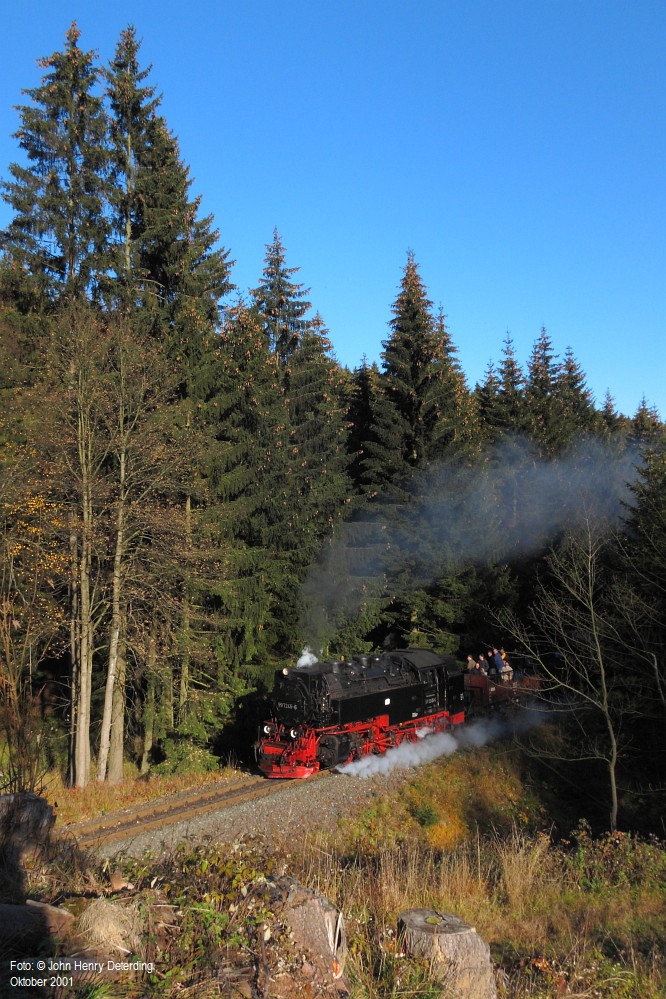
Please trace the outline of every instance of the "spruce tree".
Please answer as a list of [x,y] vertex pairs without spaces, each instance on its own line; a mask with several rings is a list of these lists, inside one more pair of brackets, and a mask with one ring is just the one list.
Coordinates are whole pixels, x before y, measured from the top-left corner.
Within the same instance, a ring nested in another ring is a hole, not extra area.
[[368,460],[374,460],[380,482],[390,480],[400,491],[427,463],[467,450],[470,440],[468,393],[442,313],[435,319],[414,256],[409,252],[398,296],[392,308],[391,335],[384,343],[383,359],[385,395],[390,405],[389,423],[382,426],[377,422],[378,447]]
[[453,342],[445,322],[446,317],[440,307],[435,323],[435,342],[441,357],[440,415],[436,438],[436,452],[438,457],[448,460],[456,457],[469,458],[478,452],[481,437],[478,407],[473,395],[469,390],[459,361],[457,348]]
[[394,316],[390,322],[391,336],[383,344],[382,358],[384,367],[386,395],[392,404],[400,450],[396,457],[396,473],[399,478],[409,478],[413,470],[423,466],[432,455],[439,415],[441,368],[435,355],[435,326],[432,314],[432,303],[428,298],[413,255],[410,251],[404,272],[399,294],[392,308]]
[[516,359],[512,340],[508,334],[504,343],[503,356],[498,373],[500,385],[499,390],[498,407],[495,414],[496,423],[504,432],[521,433],[526,427],[525,380],[522,370]]
[[112,265],[117,281],[127,289],[131,299],[134,284],[139,278],[138,248],[143,229],[144,200],[137,192],[137,177],[141,185],[141,174],[146,169],[150,154],[149,145],[151,126],[161,99],[155,96],[155,87],[144,84],[152,68],[141,69],[138,60],[139,44],[134,27],[130,25],[121,33],[113,59],[105,73],[110,110],[111,172],[112,183],[109,192],[112,214],[114,251]]
[[619,450],[624,448],[629,430],[629,420],[617,411],[614,399],[608,390],[604,399],[604,404],[598,416],[597,431],[602,438]]
[[630,422],[629,435],[629,440],[642,446],[651,444],[663,437],[664,426],[655,407],[648,405],[644,396]]
[[10,165],[11,181],[4,183],[3,197],[16,214],[2,236],[3,247],[38,280],[42,290],[52,301],[71,300],[87,295],[95,296],[109,262],[108,249],[109,225],[105,210],[108,165],[107,128],[101,97],[95,94],[99,73],[94,52],[81,50],[78,44],[80,33],[74,21],[67,33],[65,49],[39,61],[46,72],[39,87],[24,91],[33,103],[19,107],[21,124],[16,136],[27,157],[28,166]]
[[[478,423],[475,405],[469,395],[441,311],[436,319],[413,256],[410,252],[393,313],[390,338],[384,343],[382,390],[374,396],[372,413],[365,406],[358,412],[363,422],[365,440],[355,431],[354,446],[363,453],[357,464],[357,477],[370,503],[358,511],[349,529],[348,553],[356,552],[370,564],[381,566],[382,587],[378,592],[359,577],[368,592],[366,620],[370,623],[378,605],[383,603],[383,620],[400,641],[435,642],[442,647],[451,647],[440,625],[454,612],[442,595],[457,590],[456,567],[448,547],[440,544],[440,526],[428,513],[433,494],[424,499],[424,488],[440,470],[445,481],[450,484],[450,469],[468,460],[478,445]],[[371,371],[362,372],[359,386],[370,401],[372,384]],[[440,581],[436,595],[431,592],[433,577]],[[442,483],[439,479],[435,490],[441,497]]]
[[331,535],[351,500],[351,484],[347,471],[347,405],[344,373],[332,355],[332,346],[321,317],[317,314],[303,335],[289,362],[286,389],[292,428],[291,442],[293,481],[297,492],[294,516],[299,535],[296,540],[304,567],[315,557],[323,538]]
[[551,339],[543,327],[528,360],[528,373],[526,389],[527,422],[530,434],[543,456],[552,455],[559,449],[561,441],[562,425],[561,405],[557,393],[560,368],[553,350]]
[[264,660],[277,648],[284,649],[293,638],[297,621],[293,560],[294,513],[296,506],[292,476],[293,446],[288,410],[276,356],[269,352],[260,318],[241,301],[229,311],[219,337],[216,361],[203,403],[207,431],[213,438],[204,469],[209,493],[209,507],[203,518],[220,549],[223,568],[217,584],[209,588],[206,598],[219,616],[222,659],[235,667]]
[[389,421],[382,411],[388,409],[390,405],[387,401],[384,393],[382,376],[376,363],[369,365],[365,357],[361,365],[353,374],[349,416],[350,432],[347,445],[350,457],[350,473],[356,492],[362,495],[372,494],[377,485],[376,468],[370,464],[368,448],[381,448],[377,430],[378,425],[388,425]]
[[481,434],[484,444],[495,441],[500,434],[499,428],[500,416],[500,381],[494,364],[491,360],[485,369],[483,381],[477,384],[474,391],[474,395],[481,426]]
[[558,373],[557,390],[562,419],[562,444],[566,445],[585,435],[593,432],[597,422],[597,416],[591,391],[586,386],[585,375],[573,354],[572,348],[568,346]]
[[141,208],[137,223],[138,232],[136,249],[139,289],[142,304],[151,314],[156,334],[166,335],[187,360],[193,375],[201,356],[201,345],[197,342],[202,334],[212,333],[219,319],[219,299],[230,291],[228,251],[214,248],[218,238],[211,216],[198,218],[201,198],[190,199],[189,169],[181,160],[178,144],[162,117],[156,116],[148,122],[146,158],[135,184],[137,203]]
[[253,304],[261,315],[267,340],[271,348],[282,362],[286,362],[297,346],[308,324],[304,317],[311,307],[306,298],[310,291],[302,285],[292,282],[291,277],[298,272],[301,268],[288,268],[285,263],[285,249],[275,227],[272,244],[266,244],[265,264],[262,283],[251,292]]
[[228,251],[216,247],[218,232],[214,230],[212,216],[199,218],[200,198],[191,199],[189,170],[180,157],[179,145],[159,112],[160,98],[155,96],[155,87],[145,84],[151,68],[141,69],[138,59],[139,46],[133,26],[122,31],[115,56],[106,72],[107,90],[111,111],[110,120],[112,178],[110,193],[114,232],[114,267],[116,282],[128,289],[128,299],[144,306],[155,336],[165,336],[187,360],[193,376],[205,353],[199,339],[210,335],[219,321],[219,300],[231,290]]

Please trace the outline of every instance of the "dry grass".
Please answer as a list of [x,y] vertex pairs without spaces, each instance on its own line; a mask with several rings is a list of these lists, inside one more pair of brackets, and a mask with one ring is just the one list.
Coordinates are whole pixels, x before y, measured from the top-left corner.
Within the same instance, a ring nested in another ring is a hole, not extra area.
[[223,779],[241,778],[242,772],[230,765],[216,771],[194,777],[190,774],[179,774],[171,776],[138,776],[135,767],[126,765],[122,782],[115,784],[93,782],[83,789],[65,787],[60,773],[48,774],[45,780],[43,795],[55,809],[59,825],[98,817],[113,811],[189,789],[216,782]]
[[[585,998],[655,999],[666,994],[666,850],[661,842],[640,842],[621,834],[593,839],[584,823],[570,841],[555,845],[541,826],[546,818],[538,802],[522,790],[514,759],[497,752],[435,763],[390,802],[376,803],[335,835],[316,834],[303,846],[301,876],[344,910],[350,939],[355,993],[358,997],[393,996],[424,988],[418,967],[405,970],[397,956],[395,936],[398,914],[407,908],[425,908],[454,913],[473,925],[490,946],[507,997],[545,999],[563,995]],[[441,829],[458,830],[449,849],[439,847]]]
[[[474,925],[490,946],[512,997],[553,997],[562,995],[624,999],[657,999],[666,987],[664,889],[666,877],[666,851],[662,845],[634,844],[635,870],[625,884],[614,884],[612,877],[585,885],[579,877],[580,859],[575,851],[552,845],[544,835],[527,835],[516,827],[509,836],[472,839],[445,853],[412,841],[386,850],[373,857],[343,857],[330,850],[321,836],[305,846],[303,877],[340,906],[346,915],[359,997],[372,995],[379,978],[397,974],[399,962],[388,958],[395,953],[395,931],[399,912],[412,908],[429,908],[442,912],[452,912]],[[605,842],[588,840],[584,848],[591,853],[605,853]],[[391,994],[392,984],[386,980],[377,995]]]
[[549,887],[552,883],[552,877],[549,873],[546,861],[549,848],[549,839],[544,836],[539,837],[529,836],[515,828],[506,840],[496,841],[497,861],[501,876],[501,882],[507,905],[514,917],[520,918],[531,905],[531,899],[545,895],[550,899]]

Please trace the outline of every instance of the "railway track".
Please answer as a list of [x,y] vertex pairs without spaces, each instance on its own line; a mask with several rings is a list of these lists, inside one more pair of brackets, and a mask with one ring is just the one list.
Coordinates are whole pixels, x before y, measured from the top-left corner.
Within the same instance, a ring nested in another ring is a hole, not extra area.
[[[137,835],[155,831],[174,824],[195,819],[208,812],[229,808],[256,799],[287,793],[292,782],[268,780],[263,776],[220,786],[215,786],[158,799],[116,812],[109,813],[97,819],[71,824],[55,829],[53,838],[59,842],[75,840],[80,847],[89,848],[103,846]],[[328,772],[324,771],[307,779],[310,783],[328,776]]]

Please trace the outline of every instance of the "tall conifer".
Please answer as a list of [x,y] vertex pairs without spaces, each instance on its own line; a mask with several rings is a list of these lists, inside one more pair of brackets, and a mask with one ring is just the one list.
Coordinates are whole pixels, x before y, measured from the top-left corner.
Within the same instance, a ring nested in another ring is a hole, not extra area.
[[293,635],[297,613],[292,609],[291,619],[282,611],[294,601],[293,538],[294,485],[291,472],[293,448],[288,410],[277,359],[269,350],[260,318],[240,301],[229,313],[220,334],[215,365],[204,402],[204,417],[214,440],[209,449],[206,470],[211,503],[205,518],[223,553],[224,570],[216,586],[209,588],[209,597],[217,605],[220,616],[223,659],[235,666],[263,659]]
[[483,381],[476,385],[474,392],[481,428],[481,435],[484,443],[495,440],[499,435],[498,425],[500,417],[500,401],[499,397],[500,387],[500,381],[494,364],[491,360],[485,369]]
[[381,449],[380,434],[377,428],[389,425],[389,420],[384,411],[391,408],[384,393],[382,376],[376,363],[369,365],[365,357],[361,366],[354,371],[349,415],[350,429],[348,448],[351,460],[350,472],[356,491],[363,495],[370,494],[370,499],[377,486],[377,469],[371,460],[371,451]]
[[446,318],[441,307],[435,321],[435,337],[436,347],[441,355],[441,367],[442,373],[440,393],[441,394],[439,424],[436,436],[436,456],[447,460],[458,457],[470,457],[477,452],[480,444],[480,423],[477,403],[469,389],[458,358],[458,353],[445,322]]
[[3,198],[16,213],[2,238],[3,247],[38,280],[44,293],[53,301],[95,295],[108,265],[108,220],[105,213],[108,161],[106,138],[107,127],[101,97],[94,93],[100,75],[94,51],[85,52],[78,45],[80,34],[75,21],[67,31],[65,50],[40,60],[39,64],[46,72],[39,87],[23,91],[33,103],[19,107],[21,123],[16,136],[27,157],[28,166],[10,165],[11,181],[4,183]]
[[557,389],[562,418],[562,443],[565,445],[586,434],[593,432],[597,422],[597,416],[592,395],[586,384],[585,375],[573,354],[572,347],[567,347],[557,378]]
[[350,501],[351,485],[347,470],[348,462],[346,439],[348,430],[346,388],[343,371],[332,355],[332,345],[321,317],[317,314],[301,338],[298,346],[290,358],[286,385],[292,428],[293,477],[297,492],[294,516],[300,535],[297,542],[305,566],[315,557],[323,537],[331,535]]
[[514,433],[522,432],[526,427],[525,382],[524,374],[516,358],[511,337],[507,334],[504,344],[503,355],[498,374],[500,383],[498,405],[495,417],[498,426],[503,430]]
[[526,388],[526,398],[528,426],[531,435],[543,456],[554,454],[560,446],[562,425],[561,407],[557,394],[559,374],[559,365],[552,346],[552,341],[543,327],[533,347],[528,363],[528,374]]
[[311,307],[306,298],[310,291],[302,285],[291,281],[291,277],[298,272],[301,268],[288,268],[285,262],[285,249],[279,236],[277,228],[274,228],[273,243],[266,245],[265,265],[261,284],[251,292],[253,303],[262,317],[265,333],[271,348],[284,363],[296,348],[308,324],[304,317]]
[[435,326],[432,314],[432,303],[428,298],[413,255],[410,251],[404,271],[399,294],[392,308],[394,318],[390,321],[391,333],[389,339],[383,342],[383,353],[386,393],[392,404],[401,443],[401,453],[397,457],[402,475],[409,475],[411,470],[423,466],[431,455],[439,417],[441,367],[436,362],[442,358],[435,356]]
[[655,407],[649,406],[644,396],[643,397],[630,423],[629,434],[629,440],[644,446],[663,439],[664,426],[659,418],[659,414]]
[[135,284],[139,283],[139,241],[143,233],[144,203],[137,191],[137,180],[141,186],[141,175],[148,163],[151,126],[161,99],[155,96],[155,88],[145,83],[151,68],[141,69],[137,58],[140,46],[133,26],[129,26],[121,32],[113,59],[105,73],[110,111],[111,167],[112,183],[109,194],[112,212],[114,252],[112,266],[118,281],[127,288],[131,297]]

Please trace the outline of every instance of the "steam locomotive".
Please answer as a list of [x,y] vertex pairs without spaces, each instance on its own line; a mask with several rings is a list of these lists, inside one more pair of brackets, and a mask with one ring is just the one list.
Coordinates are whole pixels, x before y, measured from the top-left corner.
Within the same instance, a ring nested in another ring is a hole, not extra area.
[[533,677],[522,677],[502,682],[498,678],[461,673],[455,658],[425,649],[403,649],[383,654],[320,662],[299,668],[285,668],[276,673],[271,706],[271,718],[262,725],[254,748],[259,769],[270,778],[304,778],[323,769],[330,769],[373,753],[380,754],[406,740],[414,742],[428,732],[438,732],[463,723],[472,715],[523,699],[539,682]]

